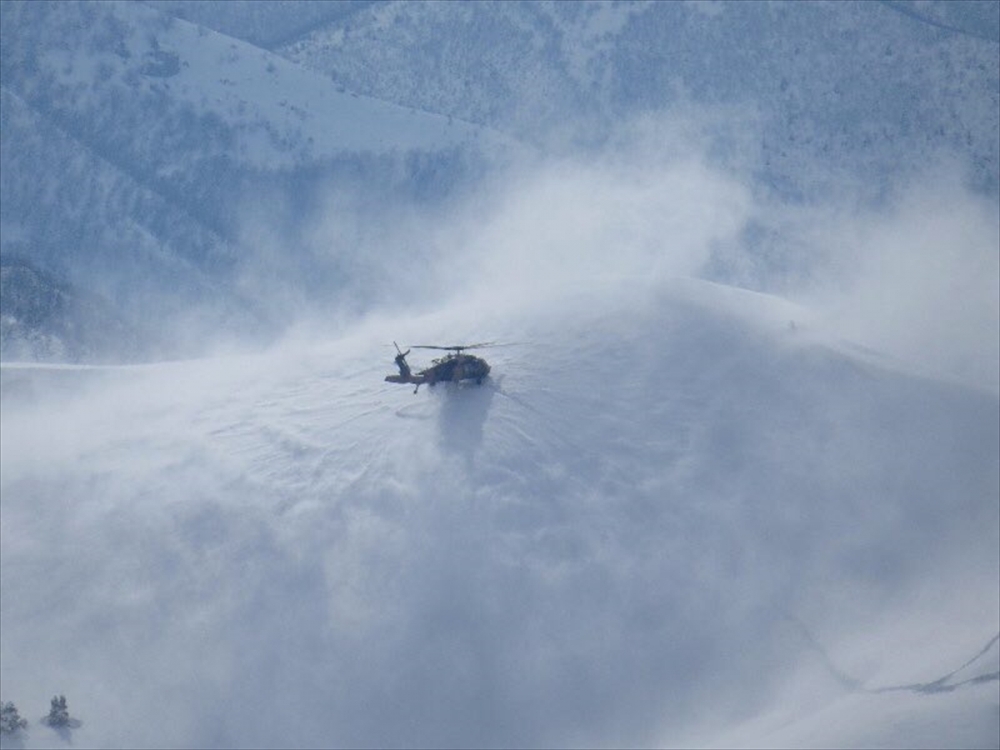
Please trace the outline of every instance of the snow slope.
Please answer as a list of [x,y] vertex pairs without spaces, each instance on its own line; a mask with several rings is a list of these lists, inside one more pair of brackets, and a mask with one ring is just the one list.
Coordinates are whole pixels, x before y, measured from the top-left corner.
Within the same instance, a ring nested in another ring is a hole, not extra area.
[[[499,134],[451,118],[383,102],[335,87],[327,76],[303,68],[259,47],[180,19],[169,17],[140,3],[103,3],[95,7],[71,3],[40,11],[15,5],[4,19],[12,25],[6,84],[41,108],[58,112],[89,113],[109,104],[123,108],[123,99],[139,99],[153,92],[159,108],[190,109],[185,125],[189,131],[199,119],[216,118],[217,126],[234,131],[236,158],[243,165],[275,169],[322,160],[342,153],[423,150],[436,151],[469,144],[480,138],[499,146]],[[183,160],[200,157],[198,149],[188,147],[186,155],[171,153],[183,134],[176,133],[155,147],[173,157],[173,169],[182,172],[189,166]],[[23,41],[18,39],[15,30],[24,30]]]
[[[773,297],[677,278],[647,283],[617,281],[488,307],[462,296],[422,315],[382,313],[331,337],[302,336],[265,353],[117,369],[2,367],[2,637],[3,691],[31,719],[59,692],[83,726],[59,736],[35,720],[22,744],[92,746],[996,746],[1000,660],[998,582],[998,397],[915,376],[876,358],[853,355],[810,322],[808,312]],[[489,338],[512,344],[488,351],[494,375],[484,387],[409,390],[381,380],[392,369],[390,344],[440,343]]]
[[328,74],[351,90],[496,127],[554,150],[572,143],[601,142],[621,121],[641,113],[693,104],[728,107],[725,124],[715,123],[727,136],[730,159],[752,163],[760,178],[774,189],[802,199],[824,193],[849,176],[873,191],[946,151],[969,155],[976,183],[997,194],[998,108],[997,43],[1000,33],[996,3],[970,2],[873,3],[525,2],[503,1],[471,4],[440,2],[376,2],[345,17],[332,19],[276,49],[290,59]]
[[[244,126],[241,154],[248,163],[263,167],[278,168],[298,161],[310,161],[346,152],[366,151],[373,152],[446,149],[471,144],[479,137],[497,147],[502,141],[498,133],[451,118],[381,101],[331,86],[330,78],[243,42],[177,19],[163,36],[160,47],[175,50],[182,65],[170,85],[178,100],[185,101]],[[300,154],[283,153],[282,144],[289,139],[302,145]],[[140,8],[127,6],[121,12],[139,13]],[[215,43],[205,43],[206,36],[216,37]]]

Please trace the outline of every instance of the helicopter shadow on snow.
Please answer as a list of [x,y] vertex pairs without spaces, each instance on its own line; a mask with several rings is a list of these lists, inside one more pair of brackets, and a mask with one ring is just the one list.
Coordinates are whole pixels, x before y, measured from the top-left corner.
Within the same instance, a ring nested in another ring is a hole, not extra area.
[[473,461],[483,441],[485,427],[496,387],[489,378],[481,386],[470,383],[451,383],[439,384],[433,391],[440,404],[438,424],[440,445],[443,451],[450,454],[461,456],[469,463]]

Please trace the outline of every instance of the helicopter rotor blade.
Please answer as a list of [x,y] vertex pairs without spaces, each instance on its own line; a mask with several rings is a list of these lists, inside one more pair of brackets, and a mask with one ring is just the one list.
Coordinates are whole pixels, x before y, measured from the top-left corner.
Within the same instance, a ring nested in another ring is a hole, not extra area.
[[425,345],[415,345],[411,348],[426,349],[460,351],[468,349],[486,348],[498,345],[493,342],[484,342],[469,345],[449,346]]

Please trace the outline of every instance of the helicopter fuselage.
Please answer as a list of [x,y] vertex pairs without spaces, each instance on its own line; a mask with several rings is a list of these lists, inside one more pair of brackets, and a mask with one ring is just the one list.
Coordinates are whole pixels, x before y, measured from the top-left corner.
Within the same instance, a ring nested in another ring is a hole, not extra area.
[[425,377],[425,382],[431,385],[439,381],[447,381],[458,382],[462,380],[475,380],[479,383],[490,372],[490,366],[482,359],[472,355],[457,353],[433,360],[432,366],[420,372],[420,375]]
[[413,374],[405,360],[405,354],[401,353],[396,359],[396,363],[400,370],[400,375],[389,375],[385,377],[385,382],[414,384],[418,387],[423,384],[433,386],[439,382],[459,382],[463,380],[474,380],[479,385],[490,372],[490,365],[482,358],[460,352],[455,352],[433,360],[431,366]]

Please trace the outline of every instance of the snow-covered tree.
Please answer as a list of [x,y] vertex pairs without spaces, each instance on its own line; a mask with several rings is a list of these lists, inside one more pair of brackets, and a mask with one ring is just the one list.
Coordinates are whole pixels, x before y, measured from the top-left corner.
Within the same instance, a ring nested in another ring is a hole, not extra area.
[[11,702],[0,702],[0,734],[14,734],[27,727],[27,721],[21,717],[15,705]]
[[66,699],[64,695],[60,695],[52,698],[50,711],[44,722],[53,727],[61,727],[68,726],[70,722]]

